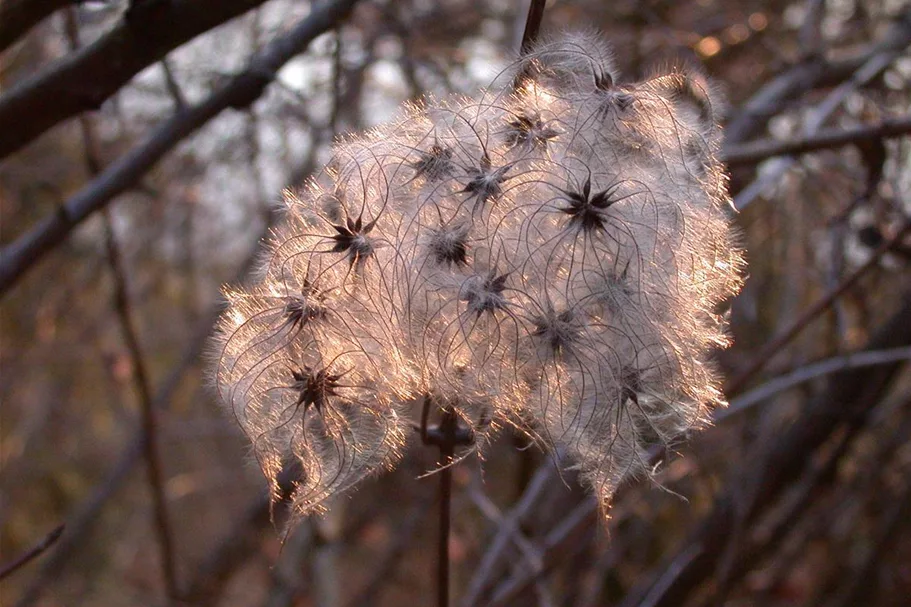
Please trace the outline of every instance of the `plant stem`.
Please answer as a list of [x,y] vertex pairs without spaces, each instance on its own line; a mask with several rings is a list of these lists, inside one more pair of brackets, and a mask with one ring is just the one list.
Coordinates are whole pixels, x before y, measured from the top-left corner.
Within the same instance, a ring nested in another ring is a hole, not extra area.
[[543,18],[546,0],[531,0],[527,17],[526,24],[521,44],[520,53],[524,56],[530,51],[537,39]]
[[452,465],[456,447],[471,445],[474,440],[473,433],[468,429],[460,427],[458,414],[452,406],[443,406],[439,424],[433,427],[428,426],[430,408],[434,401],[429,397],[425,397],[422,411],[420,432],[424,444],[437,446],[440,451],[438,462],[440,467],[440,499],[438,540],[437,599],[438,607],[449,607],[449,583],[450,575],[449,542],[451,523],[452,476]]
[[[449,575],[450,571],[449,554],[449,543],[451,520],[452,474],[451,464],[454,453],[454,445],[452,441],[446,441],[440,445],[440,453],[439,464],[441,468],[440,475],[440,498],[439,521],[438,556],[438,607],[448,607],[449,601]],[[441,423],[441,427],[445,425],[445,420],[449,417],[451,408],[444,412],[444,419]]]

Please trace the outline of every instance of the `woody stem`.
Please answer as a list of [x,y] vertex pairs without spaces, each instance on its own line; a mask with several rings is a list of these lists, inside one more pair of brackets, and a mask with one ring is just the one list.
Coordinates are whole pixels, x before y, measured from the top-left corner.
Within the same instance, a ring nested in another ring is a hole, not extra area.
[[440,421],[436,426],[428,427],[428,420],[433,399],[425,396],[421,421],[421,434],[424,444],[437,446],[440,451],[438,462],[440,467],[440,496],[437,573],[437,607],[449,607],[449,581],[450,575],[449,542],[451,523],[452,479],[452,463],[456,447],[470,445],[473,441],[473,436],[470,430],[460,427],[458,414],[452,406],[442,406]]

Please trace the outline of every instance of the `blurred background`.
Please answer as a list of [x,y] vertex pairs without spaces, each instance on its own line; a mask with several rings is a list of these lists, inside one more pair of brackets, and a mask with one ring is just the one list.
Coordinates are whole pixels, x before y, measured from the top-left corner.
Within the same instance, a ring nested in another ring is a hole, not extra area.
[[[402,102],[431,94],[470,93],[490,81],[517,52],[528,2],[449,0],[84,0],[0,0],[0,531],[0,567],[8,567],[65,522],[57,543],[0,581],[1,605],[197,605],[330,606],[431,604],[434,591],[437,481],[419,477],[433,466],[436,453],[415,441],[397,471],[368,481],[283,539],[283,505],[270,512],[265,484],[235,423],[213,402],[206,341],[220,305],[220,285],[242,280],[276,215],[283,188],[299,185],[328,159],[332,139],[388,120]],[[675,58],[701,62],[726,95],[724,151],[749,261],[747,288],[730,306],[734,347],[717,355],[732,406],[717,413],[715,425],[659,459],[655,481],[632,481],[620,489],[607,522],[573,477],[523,439],[505,434],[483,455],[456,466],[451,543],[454,604],[571,606],[634,605],[906,605],[911,589],[911,152],[911,6],[896,0],[559,0],[548,3],[543,32],[595,27],[612,42],[625,80]]]

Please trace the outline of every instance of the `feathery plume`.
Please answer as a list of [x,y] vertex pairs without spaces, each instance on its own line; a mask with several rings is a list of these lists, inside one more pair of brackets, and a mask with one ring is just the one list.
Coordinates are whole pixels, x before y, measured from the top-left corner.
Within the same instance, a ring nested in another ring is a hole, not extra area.
[[621,84],[605,44],[591,35],[573,34],[537,45],[499,83],[471,98],[450,98],[409,106],[395,122],[336,144],[331,165],[298,195],[287,195],[287,218],[272,237],[257,286],[225,293],[230,304],[219,325],[217,382],[220,399],[233,411],[277,497],[277,474],[285,464],[297,460],[304,471],[293,496],[297,513],[304,515],[373,472],[395,464],[406,441],[408,403],[428,396],[455,409],[480,439],[502,424],[518,425],[551,447],[564,449],[605,507],[622,478],[645,470],[645,451],[706,423],[710,409],[724,401],[708,353],[728,343],[718,305],[740,289],[743,260],[731,225],[726,180],[718,159],[717,95],[698,71],[677,68],[635,84]]

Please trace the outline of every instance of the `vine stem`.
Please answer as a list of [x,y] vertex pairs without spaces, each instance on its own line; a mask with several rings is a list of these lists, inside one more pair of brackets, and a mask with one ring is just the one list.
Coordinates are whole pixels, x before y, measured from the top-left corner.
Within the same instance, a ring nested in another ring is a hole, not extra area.
[[[429,419],[434,400],[431,396],[425,396],[422,409],[420,429],[423,444],[437,446],[440,452],[438,461],[440,481],[439,492],[440,496],[437,571],[437,607],[448,607],[450,595],[450,572],[449,541],[451,528],[452,470],[456,446],[468,446],[474,443],[474,436],[471,430],[460,426],[458,412],[450,405],[442,405],[440,420],[437,426],[429,427]],[[537,40],[543,18],[546,0],[531,0],[520,49],[521,56],[528,54]],[[515,89],[523,76],[521,73],[516,76]]]
[[546,0],[531,0],[527,17],[520,49],[520,54],[525,55],[530,51],[537,39],[543,19],[543,15],[546,3]]
[[438,531],[437,590],[437,607],[449,607],[450,572],[449,543],[451,523],[452,481],[452,465],[456,447],[471,445],[474,441],[473,433],[459,424],[459,417],[453,406],[442,406],[440,421],[436,426],[428,426],[430,411],[434,401],[430,396],[424,398],[420,430],[423,444],[437,446],[440,452],[438,461],[440,480],[439,492],[440,500]]

